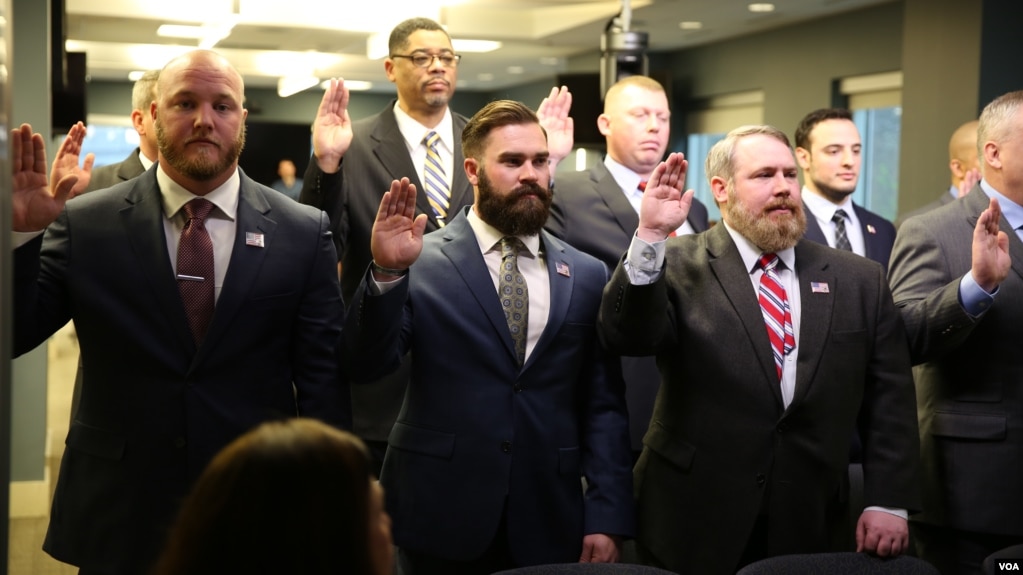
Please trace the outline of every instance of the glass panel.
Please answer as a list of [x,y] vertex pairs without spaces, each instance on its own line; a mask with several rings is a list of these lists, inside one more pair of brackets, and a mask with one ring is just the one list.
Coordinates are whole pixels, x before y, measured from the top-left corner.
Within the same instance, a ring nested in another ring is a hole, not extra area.
[[83,152],[96,154],[94,166],[108,165],[122,161],[139,145],[139,136],[133,127],[127,127],[120,125],[90,124],[85,138],[82,145]]
[[853,199],[858,204],[890,220],[894,220],[898,209],[899,156],[900,148],[901,120],[901,106],[857,110],[853,112],[854,120],[860,133],[864,149],[860,176]]
[[714,200],[705,171],[705,161],[710,148],[725,137],[726,133],[715,133],[711,134],[690,134],[687,139],[687,149],[686,158],[689,162],[685,185],[685,189],[695,189],[695,197],[705,204],[708,210],[708,218],[712,221],[720,221],[720,212]]

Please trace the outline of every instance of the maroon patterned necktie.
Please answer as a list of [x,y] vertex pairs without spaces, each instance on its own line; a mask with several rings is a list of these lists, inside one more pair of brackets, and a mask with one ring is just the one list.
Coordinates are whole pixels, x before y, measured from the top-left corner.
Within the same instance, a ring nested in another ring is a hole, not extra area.
[[190,201],[182,207],[188,217],[180,237],[177,258],[177,277],[179,289],[189,325],[198,348],[205,336],[214,311],[214,261],[212,241],[204,226],[204,222],[214,206],[209,200],[198,198]]

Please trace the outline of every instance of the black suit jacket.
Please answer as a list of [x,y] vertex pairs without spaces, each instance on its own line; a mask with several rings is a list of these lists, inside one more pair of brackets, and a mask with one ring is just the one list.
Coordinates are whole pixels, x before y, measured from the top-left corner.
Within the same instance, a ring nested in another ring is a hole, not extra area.
[[[879,263],[886,271],[894,243],[896,233],[894,225],[886,219],[853,203],[853,208],[860,223],[865,244],[865,257]],[[819,244],[828,245],[827,241],[819,225],[804,203],[804,211],[807,215],[807,226],[804,237]]]
[[794,248],[801,309],[796,386],[791,404],[784,408],[772,353],[756,291],[726,226],[720,225],[703,234],[668,239],[662,276],[652,285],[632,285],[620,264],[604,292],[599,327],[611,352],[657,355],[663,383],[635,473],[640,542],[673,572],[709,574],[733,573],[760,513],[767,515],[769,555],[827,551],[833,529],[840,529],[846,513],[842,487],[848,472],[849,440],[859,415],[868,425],[864,443],[865,504],[918,510],[919,447],[914,390],[905,333],[881,267],[869,260],[803,240]]
[[[344,156],[339,170],[333,174],[325,174],[319,168],[314,158],[310,161],[304,179],[300,202],[324,209],[329,216],[342,269],[341,284],[345,301],[351,301],[363,275],[372,258],[370,248],[371,231],[382,196],[390,187],[392,181],[406,176],[420,191],[422,167],[413,166],[406,143],[395,120],[393,99],[380,113],[353,123],[354,137],[351,146]],[[352,388],[354,430],[361,438],[385,442],[398,413],[409,374],[407,365],[374,386],[357,386]],[[473,190],[463,169],[464,161],[461,150],[461,133],[468,119],[452,112],[454,147],[452,186],[449,214],[455,214],[463,207],[473,204]],[[424,193],[418,193],[416,213],[428,214],[427,234],[440,228]]]
[[[553,202],[547,228],[552,234],[584,252],[604,261],[609,269],[614,269],[628,248],[639,222],[638,214],[602,161],[589,170],[558,175],[555,186]],[[653,357],[622,357],[623,375],[625,379],[631,442],[634,451],[642,450],[642,437],[646,432],[659,386],[659,376]],[[695,198],[687,220],[697,233],[708,230],[708,214],[705,206]]]
[[[31,350],[68,321],[74,320],[84,364],[81,402],[67,437],[44,547],[53,557],[91,571],[121,575],[145,573],[158,552],[181,499],[214,454],[239,435],[266,420],[305,415],[345,428],[351,426],[347,383],[341,379],[337,354],[343,311],[327,217],[320,212],[298,204],[241,174],[235,244],[207,337],[197,349],[190,332],[172,268],[165,237],[163,208],[154,169],[131,181],[75,198],[41,236],[14,251],[14,350],[19,354]],[[263,246],[247,245],[246,233],[262,234]]]
[[88,192],[109,187],[121,182],[129,180],[142,175],[145,170],[139,158],[140,149],[138,147],[121,162],[98,167],[92,171],[90,181],[84,192]]

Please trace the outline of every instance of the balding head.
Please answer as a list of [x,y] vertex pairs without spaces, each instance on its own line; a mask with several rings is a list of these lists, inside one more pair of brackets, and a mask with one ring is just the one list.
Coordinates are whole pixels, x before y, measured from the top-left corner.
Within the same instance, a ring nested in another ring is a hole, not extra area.
[[951,174],[951,182],[953,186],[958,186],[962,181],[967,171],[979,168],[977,141],[977,135],[978,121],[974,120],[963,124],[953,132],[949,142],[949,166]]

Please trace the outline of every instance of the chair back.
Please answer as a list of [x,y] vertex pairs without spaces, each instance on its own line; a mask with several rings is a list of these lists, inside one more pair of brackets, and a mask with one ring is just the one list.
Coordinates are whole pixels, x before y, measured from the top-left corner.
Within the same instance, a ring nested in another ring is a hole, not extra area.
[[524,567],[497,572],[492,575],[677,575],[676,573],[655,567],[626,563],[565,563],[563,564],[552,564]]
[[833,553],[807,554],[778,556],[761,560],[748,565],[739,570],[735,575],[940,575],[939,571],[932,565],[918,558],[902,555],[892,558],[882,558],[865,553],[837,552]]

